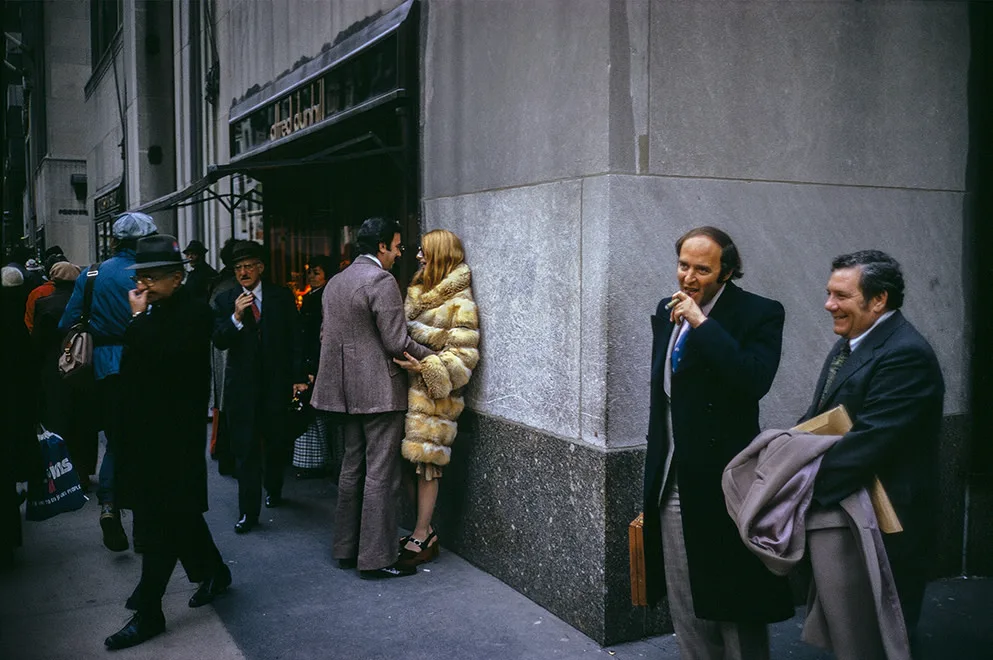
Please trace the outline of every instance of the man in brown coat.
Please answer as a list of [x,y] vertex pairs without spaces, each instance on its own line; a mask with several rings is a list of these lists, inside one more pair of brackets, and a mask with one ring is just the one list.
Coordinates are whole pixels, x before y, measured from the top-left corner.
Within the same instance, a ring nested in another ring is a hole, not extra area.
[[311,402],[316,409],[343,414],[344,455],[339,479],[333,554],[343,569],[357,566],[364,578],[395,577],[413,574],[417,569],[397,566],[398,544],[395,500],[400,486],[400,446],[404,432],[404,415],[407,408],[408,379],[405,371],[392,360],[410,356],[420,360],[433,352],[408,337],[402,299],[396,279],[388,272],[402,253],[400,226],[394,221],[371,217],[363,223],[356,237],[360,256],[326,285],[323,297],[323,319],[319,367]]

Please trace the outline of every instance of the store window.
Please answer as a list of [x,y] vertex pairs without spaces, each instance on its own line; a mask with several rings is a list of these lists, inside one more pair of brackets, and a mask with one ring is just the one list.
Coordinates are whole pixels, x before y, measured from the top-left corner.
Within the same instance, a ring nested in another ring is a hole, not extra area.
[[243,200],[236,206],[234,234],[235,238],[245,240],[251,240],[262,243],[265,238],[262,198],[263,184],[247,175],[241,174],[232,177],[232,183],[235,195]]
[[91,55],[91,65],[95,70],[105,52],[109,49],[122,25],[123,7],[123,0],[90,0]]

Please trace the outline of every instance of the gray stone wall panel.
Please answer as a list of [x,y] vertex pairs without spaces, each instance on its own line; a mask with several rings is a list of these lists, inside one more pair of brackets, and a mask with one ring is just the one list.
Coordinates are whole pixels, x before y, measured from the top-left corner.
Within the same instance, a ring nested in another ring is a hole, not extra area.
[[424,197],[431,198],[553,180],[606,171],[608,164],[608,73],[609,69],[608,4],[593,0],[510,0],[499,2],[481,2],[470,0],[435,0],[427,6],[422,87],[423,159]]
[[967,2],[900,2],[876,3],[826,2],[653,2],[651,9],[651,172],[656,174],[963,190],[967,141],[966,76],[969,53]]
[[473,286],[480,316],[482,357],[467,390],[467,405],[476,410],[569,438],[579,438],[580,366],[580,220],[581,184],[578,180],[425,201],[424,229],[445,228],[457,233],[466,246],[466,259],[473,270]]
[[[674,240],[689,228],[709,223],[723,228],[733,236],[743,255],[745,277],[738,282],[747,290],[782,301],[787,313],[782,362],[773,389],[763,401],[762,423],[767,426],[790,427],[809,404],[823,360],[836,338],[822,303],[831,260],[837,254],[873,247],[887,251],[902,263],[907,285],[904,313],[934,345],[946,382],[946,415],[967,410],[967,331],[962,290],[962,195],[957,193],[649,177],[611,176],[611,218],[610,326],[608,356],[608,434],[611,447],[643,442],[647,426],[649,370],[651,343],[650,318],[659,300],[676,289]],[[624,254],[622,246],[628,246],[635,256]]]

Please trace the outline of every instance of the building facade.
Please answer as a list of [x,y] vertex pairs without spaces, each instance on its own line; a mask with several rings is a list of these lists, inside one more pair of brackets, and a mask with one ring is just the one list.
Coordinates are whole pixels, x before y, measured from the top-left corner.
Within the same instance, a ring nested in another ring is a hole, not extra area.
[[[646,612],[630,606],[626,524],[639,513],[647,423],[651,313],[675,287],[675,239],[692,226],[723,226],[745,256],[744,288],[782,301],[788,311],[782,365],[761,412],[763,426],[789,427],[807,408],[822,361],[834,339],[822,302],[831,258],[841,253],[875,246],[892,254],[904,265],[908,290],[905,312],[936,348],[947,386],[942,454],[942,548],[935,575],[991,574],[993,530],[985,511],[991,506],[989,416],[977,403],[991,349],[975,241],[989,235],[988,202],[977,196],[982,172],[988,172],[988,100],[975,91],[989,75],[988,54],[973,36],[989,14],[961,2],[668,2],[661,0],[288,0],[79,0],[94,23],[80,122],[61,120],[85,133],[87,251],[93,259],[104,252],[108,219],[122,207],[152,211],[162,230],[205,241],[215,264],[221,243],[232,235],[265,241],[275,280],[299,288],[307,258],[319,252],[350,260],[353,230],[367,217],[384,213],[402,221],[409,246],[420,231],[446,227],[464,239],[481,316],[482,360],[472,383],[441,497],[438,526],[443,543],[604,644],[664,630],[665,608]],[[404,283],[414,268],[409,258],[397,276]]]

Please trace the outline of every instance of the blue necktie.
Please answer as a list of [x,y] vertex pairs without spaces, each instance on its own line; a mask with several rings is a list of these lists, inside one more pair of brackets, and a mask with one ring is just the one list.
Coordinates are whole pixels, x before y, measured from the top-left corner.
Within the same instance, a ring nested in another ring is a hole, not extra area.
[[678,370],[678,365],[682,358],[682,348],[689,334],[690,330],[688,329],[679,335],[673,348],[671,355],[671,360],[672,372],[674,373]]

